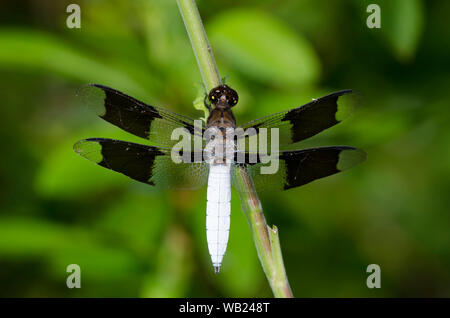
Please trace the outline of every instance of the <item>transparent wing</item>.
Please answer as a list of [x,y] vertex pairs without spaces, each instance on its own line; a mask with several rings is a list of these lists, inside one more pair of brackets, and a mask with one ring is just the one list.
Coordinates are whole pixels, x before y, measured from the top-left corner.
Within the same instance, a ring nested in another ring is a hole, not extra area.
[[[278,168],[272,171],[275,173],[263,174],[261,168],[267,168],[277,163],[265,161],[259,155],[254,157],[252,163],[234,165],[232,171],[232,181],[238,191],[246,191],[238,186],[237,179],[240,173],[239,169],[246,169],[252,180],[257,191],[278,190],[285,190],[301,186],[315,180],[335,174],[350,168],[362,162],[366,159],[366,155],[364,151],[352,147],[344,146],[333,146],[331,147],[324,147],[290,151],[283,151],[271,158],[278,159]],[[252,156],[245,156],[246,160]]]
[[267,128],[267,137],[268,145],[270,145],[273,137],[272,128],[277,128],[279,136],[279,147],[282,149],[313,136],[324,130],[337,124],[349,116],[361,101],[361,96],[355,93],[351,90],[345,90],[336,92],[312,101],[300,107],[270,115],[259,119],[254,120],[240,126],[243,130],[247,130],[251,133],[240,141],[241,149],[248,149],[248,141],[249,137],[260,134],[262,128]]
[[202,137],[204,129],[202,120],[196,121],[197,125],[194,125],[194,120],[186,116],[180,115],[162,108],[148,105],[117,90],[98,84],[90,84],[82,87],[79,91],[78,94],[84,104],[88,105],[99,117],[126,131],[138,136],[149,140],[154,144],[166,147],[170,147],[176,144],[177,140],[171,140],[171,135],[174,128],[185,128],[189,133]]
[[161,188],[196,189],[203,187],[206,184],[208,176],[208,165],[202,161],[192,162],[191,159],[185,160],[186,156],[194,158],[193,153],[185,154],[178,154],[177,158],[182,163],[176,163],[172,160],[170,148],[162,148],[150,146],[110,139],[100,138],[91,138],[78,141],[74,146],[74,150],[80,155],[89,160],[108,169],[118,172],[138,181]]

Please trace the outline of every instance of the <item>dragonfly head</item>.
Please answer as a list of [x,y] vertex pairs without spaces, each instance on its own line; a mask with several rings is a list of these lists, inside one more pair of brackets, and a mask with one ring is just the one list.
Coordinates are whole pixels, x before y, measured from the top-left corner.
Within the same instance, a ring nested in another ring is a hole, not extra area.
[[228,86],[224,84],[216,87],[211,90],[208,96],[208,98],[211,104],[213,104],[216,108],[220,108],[224,109],[226,108],[230,108],[236,105],[238,101],[238,96],[237,92]]

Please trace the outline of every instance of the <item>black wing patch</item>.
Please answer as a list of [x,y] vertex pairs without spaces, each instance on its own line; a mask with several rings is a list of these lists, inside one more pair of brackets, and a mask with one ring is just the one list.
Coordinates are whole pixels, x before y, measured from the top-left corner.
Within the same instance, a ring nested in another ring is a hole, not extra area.
[[[161,148],[117,140],[101,138],[89,138],[79,141],[74,145],[74,149],[78,154],[95,163],[108,169],[118,172],[138,181],[154,186],[162,188],[175,187],[173,188],[192,189],[200,188],[206,183],[208,175],[208,167],[206,163],[202,161],[190,163],[190,159],[195,157],[193,154],[184,153],[178,153],[179,163],[172,161],[171,148]],[[182,158],[188,158],[187,163]]]
[[82,99],[84,103],[94,110],[99,117],[128,132],[151,141],[158,145],[170,147],[174,145],[177,141],[170,140],[173,129],[178,128],[185,128],[191,134],[196,134],[201,136],[204,130],[202,122],[200,127],[194,126],[194,120],[188,117],[180,115],[162,108],[148,105],[134,98],[114,89],[98,84],[90,84],[81,88],[78,94]]
[[340,122],[352,113],[359,101],[359,95],[352,92],[352,90],[345,90],[336,92],[312,101],[300,107],[274,114],[248,122],[240,127],[246,130],[253,127],[255,131],[253,134],[259,134],[261,128],[267,128],[268,141],[270,144],[272,137],[270,128],[279,128],[279,143],[281,148],[306,139],[315,135],[322,131],[335,125]]
[[[284,151],[265,158],[259,155],[247,155],[242,157],[249,161],[244,164],[236,165],[233,169],[233,178],[237,177],[235,169],[246,168],[253,181],[257,191],[274,190],[285,190],[301,186],[318,179],[332,175],[350,168],[364,161],[367,158],[365,152],[356,148],[345,146],[332,146],[291,151]],[[272,165],[275,170],[271,173],[262,173],[261,167],[267,168]],[[278,160],[278,164],[275,161],[269,162],[270,158],[274,160]]]
[[281,153],[280,160],[284,161],[286,178],[284,186],[285,190],[303,185],[315,180],[329,176],[345,170],[365,160],[365,153],[353,147],[324,147],[311,149]]

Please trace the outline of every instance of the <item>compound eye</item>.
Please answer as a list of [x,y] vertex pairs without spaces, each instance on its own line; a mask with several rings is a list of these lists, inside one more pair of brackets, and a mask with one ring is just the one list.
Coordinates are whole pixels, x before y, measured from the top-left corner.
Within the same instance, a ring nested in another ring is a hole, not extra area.
[[239,99],[234,96],[233,95],[229,101],[229,104],[231,107],[236,105],[238,101],[238,100]]
[[216,101],[216,96],[214,95],[210,95],[209,98],[210,102],[213,103]]

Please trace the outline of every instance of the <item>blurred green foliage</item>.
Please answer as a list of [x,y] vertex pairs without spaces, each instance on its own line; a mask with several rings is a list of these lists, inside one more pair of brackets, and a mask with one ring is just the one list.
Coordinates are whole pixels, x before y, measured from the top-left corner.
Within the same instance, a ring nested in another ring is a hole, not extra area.
[[[0,126],[3,148],[0,160],[0,296],[125,297],[159,297],[272,296],[263,274],[237,194],[233,193],[230,240],[220,275],[214,275],[207,250],[205,230],[206,190],[194,192],[158,191],[85,161],[72,151],[73,142],[86,137],[106,137],[146,143],[93,116],[74,96],[81,84],[93,82],[111,86],[137,98],[195,118],[203,115],[191,106],[202,83],[175,0],[81,1],[81,29],[68,29],[65,24],[68,1],[39,0],[0,3],[0,81],[1,89]],[[382,29],[366,28],[368,1],[299,1],[251,0],[238,2],[218,1],[197,1],[221,74],[240,93],[240,104],[234,108],[239,123],[297,106],[338,89],[352,88],[364,94],[365,104],[343,123],[303,143],[302,147],[317,145],[347,144],[367,150],[368,161],[355,169],[287,192],[260,195],[268,223],[278,225],[288,278],[296,297],[325,296],[346,297],[450,296],[450,136],[449,123],[450,47],[448,21],[450,1],[380,0]],[[366,287],[366,266],[373,263],[382,266],[382,289],[371,290]],[[82,271],[82,288],[70,290],[65,286],[67,264],[80,264]]]

